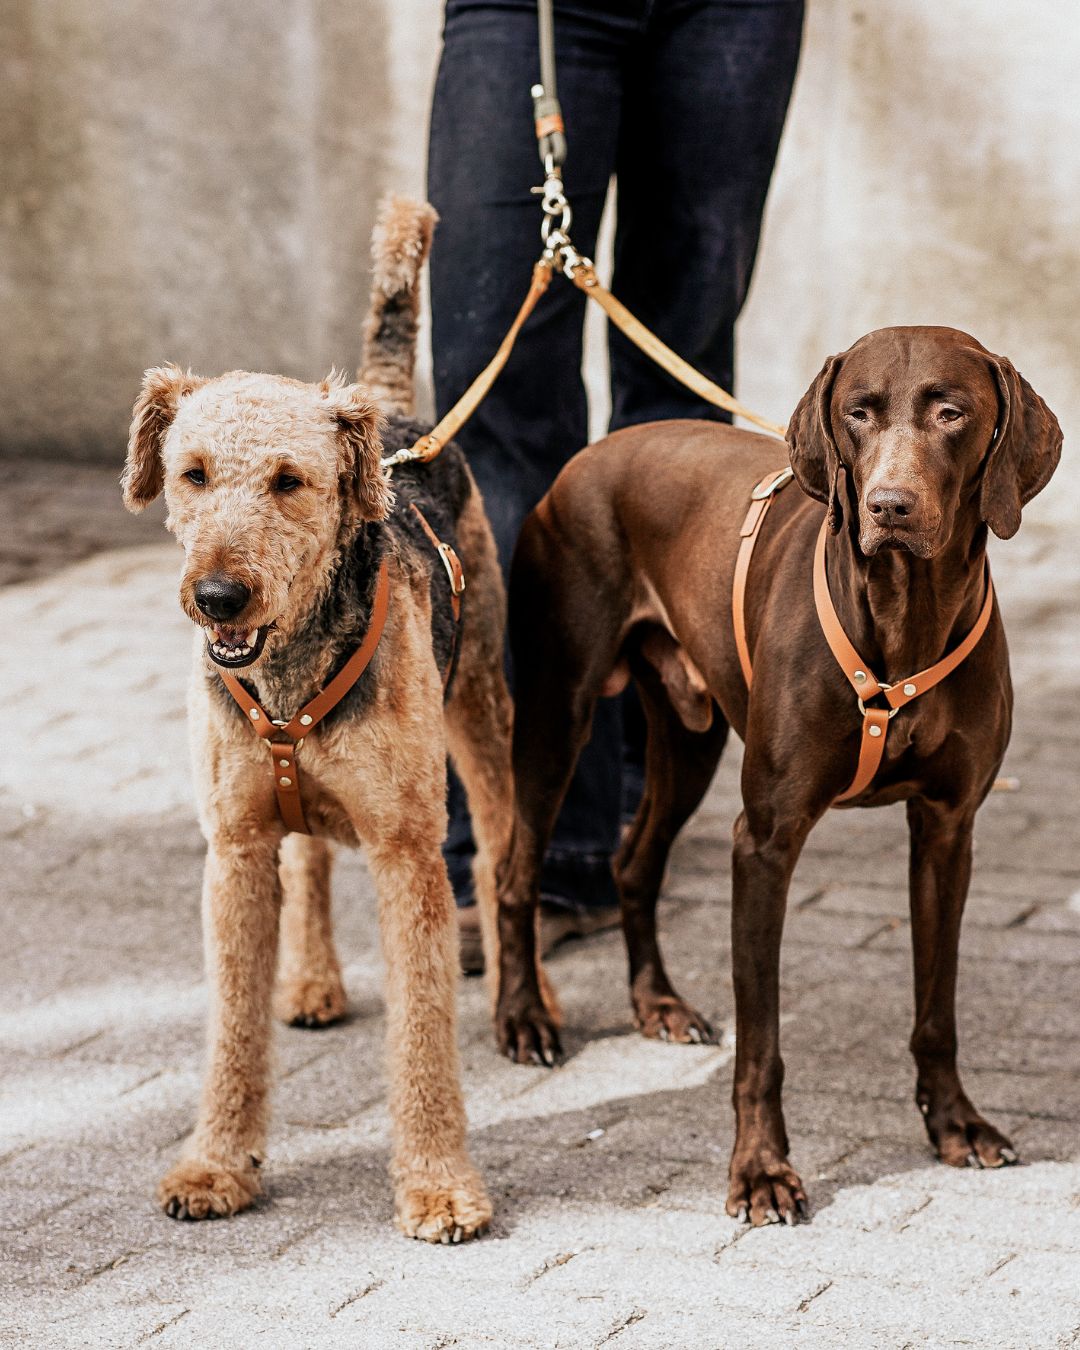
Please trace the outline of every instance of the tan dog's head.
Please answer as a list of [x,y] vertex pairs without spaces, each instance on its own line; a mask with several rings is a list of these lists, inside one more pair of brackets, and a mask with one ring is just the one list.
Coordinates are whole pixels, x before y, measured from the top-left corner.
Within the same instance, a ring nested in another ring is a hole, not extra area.
[[874,331],[826,362],[793,414],[787,435],[793,471],[804,492],[828,505],[830,529],[838,533],[846,511],[857,513],[859,549],[868,557],[885,548],[905,548],[920,559],[936,556],[972,511],[1001,538],[1011,537],[1019,527],[1022,507],[1047,484],[1060,458],[1062,434],[1054,414],[1006,358],[995,356],[964,332],[944,327],[899,327]]
[[206,380],[171,365],[147,371],[134,411],[122,484],[125,505],[138,512],[164,490],[168,512],[167,524],[186,551],[179,599],[190,619],[207,631],[207,653],[218,666],[236,669],[258,661],[271,631],[286,635],[311,607],[325,585],[340,547],[362,522],[384,519],[393,503],[390,485],[380,462],[379,412],[360,387],[332,376],[318,386],[274,376],[237,372]]

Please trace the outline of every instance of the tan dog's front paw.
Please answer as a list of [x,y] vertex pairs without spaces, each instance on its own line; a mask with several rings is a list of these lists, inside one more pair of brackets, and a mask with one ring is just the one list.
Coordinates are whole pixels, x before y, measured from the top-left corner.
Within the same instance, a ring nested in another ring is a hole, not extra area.
[[425,1174],[402,1180],[396,1188],[395,1222],[405,1235],[434,1243],[457,1243],[483,1234],[492,1218],[492,1206],[482,1182],[476,1172],[469,1168],[456,1176],[440,1182]]
[[274,1011],[277,1018],[288,1025],[310,1028],[320,1028],[341,1020],[346,1014],[347,1000],[340,976],[332,974],[321,977],[289,979],[279,983],[274,995]]
[[169,1218],[197,1220],[227,1216],[238,1212],[250,1206],[260,1191],[259,1174],[255,1167],[230,1168],[220,1164],[196,1160],[179,1162],[159,1183],[157,1194],[159,1202]]

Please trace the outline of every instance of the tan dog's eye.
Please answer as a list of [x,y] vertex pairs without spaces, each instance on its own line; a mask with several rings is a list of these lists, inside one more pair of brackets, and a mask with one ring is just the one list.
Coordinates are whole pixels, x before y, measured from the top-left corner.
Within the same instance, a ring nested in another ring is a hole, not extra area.
[[274,492],[288,493],[293,491],[302,485],[300,479],[294,475],[286,474],[280,474],[274,482],[273,487]]
[[196,467],[186,471],[182,477],[194,485],[200,487],[204,486],[206,481],[204,469]]

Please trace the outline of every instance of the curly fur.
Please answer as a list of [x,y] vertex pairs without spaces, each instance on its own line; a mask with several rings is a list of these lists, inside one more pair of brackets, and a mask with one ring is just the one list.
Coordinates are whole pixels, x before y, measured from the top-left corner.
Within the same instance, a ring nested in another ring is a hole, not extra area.
[[[251,1204],[259,1190],[267,1121],[271,1006],[280,937],[283,946],[275,1009],[284,1020],[313,1026],[342,1015],[346,1001],[330,925],[330,840],[364,845],[375,881],[385,957],[396,1219],[403,1232],[437,1242],[482,1232],[492,1208],[466,1148],[455,1029],[456,923],[441,847],[446,828],[445,759],[448,748],[468,791],[477,842],[476,882],[487,936],[494,942],[494,867],[506,844],[512,788],[509,757],[510,707],[502,672],[504,596],[491,533],[464,458],[452,447],[429,466],[402,467],[391,484],[379,458],[424,431],[399,413],[386,420],[371,388],[331,376],[317,385],[243,371],[205,380],[172,366],[148,372],[133,418],[123,493],[134,510],[164,489],[170,527],[185,548],[180,603],[199,628],[188,703],[200,820],[209,845],[203,886],[206,948],[213,987],[209,1060],[197,1125],[181,1160],[160,1183],[159,1200],[171,1215],[193,1218],[232,1213]],[[286,835],[276,807],[267,751],[225,691],[206,645],[195,589],[214,574],[242,581],[251,594],[236,624],[269,632],[250,664],[238,672],[270,716],[289,718],[329,679],[358,644],[368,625],[377,569],[388,559],[391,605],[377,655],[355,688],[298,750],[304,813],[313,837]],[[366,360],[385,376],[382,396],[413,369],[398,318],[411,316],[434,213],[398,203],[383,221],[382,268],[369,322]],[[468,607],[457,635],[457,674],[445,706],[441,678],[453,637],[447,574],[409,507],[412,501],[459,554],[468,578]]]

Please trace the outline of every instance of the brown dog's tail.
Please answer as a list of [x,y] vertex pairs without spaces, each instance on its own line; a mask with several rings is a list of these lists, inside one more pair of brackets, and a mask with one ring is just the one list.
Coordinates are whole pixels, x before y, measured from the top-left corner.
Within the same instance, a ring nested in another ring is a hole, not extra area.
[[420,273],[429,251],[437,214],[431,205],[389,194],[380,204],[372,240],[373,275],[371,301],[364,327],[361,365],[358,377],[370,394],[388,410],[411,415],[414,411],[414,374],[420,293]]

